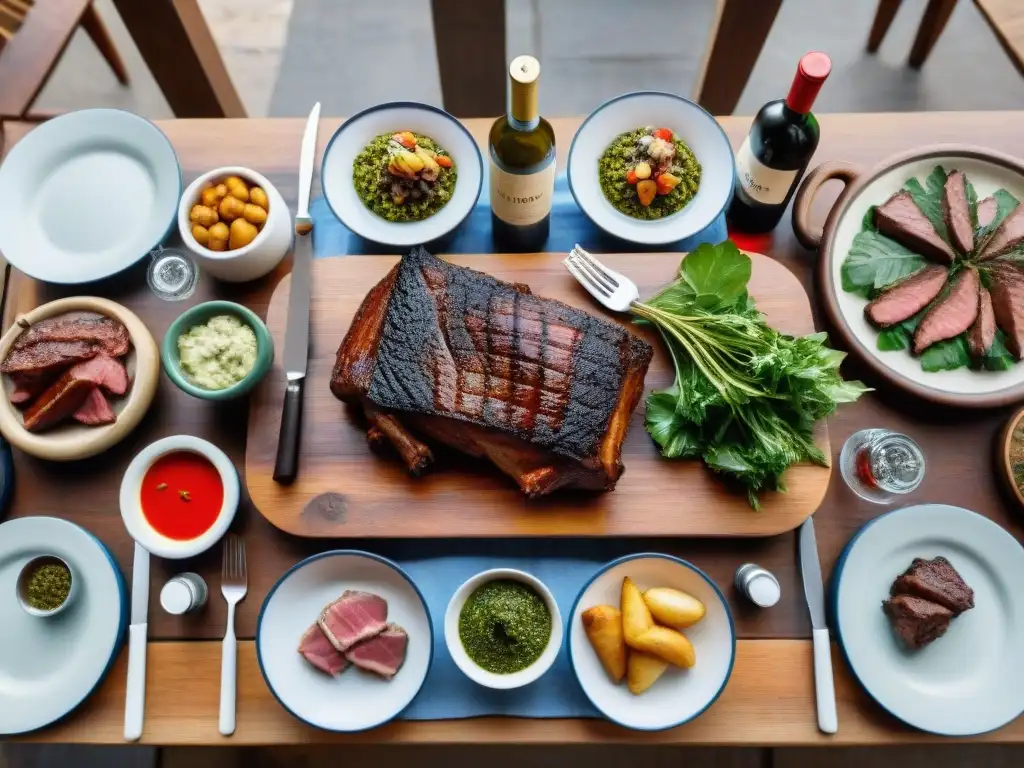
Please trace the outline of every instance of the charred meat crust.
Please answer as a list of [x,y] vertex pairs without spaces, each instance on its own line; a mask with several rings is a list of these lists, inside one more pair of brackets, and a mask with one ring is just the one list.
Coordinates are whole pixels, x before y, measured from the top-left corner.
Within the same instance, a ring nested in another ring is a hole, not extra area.
[[992,281],[990,290],[993,310],[998,327],[1005,333],[1008,350],[1019,360],[1024,359],[1024,275],[1015,267],[1008,265],[1004,268],[990,270]]
[[879,232],[937,263],[947,265],[955,261],[955,255],[951,247],[940,236],[930,221],[918,207],[907,190],[901,190],[875,209],[875,223]]
[[943,217],[952,242],[961,254],[969,254],[974,249],[974,228],[972,224],[969,205],[966,190],[966,177],[962,171],[953,171],[948,174],[943,190],[942,203]]

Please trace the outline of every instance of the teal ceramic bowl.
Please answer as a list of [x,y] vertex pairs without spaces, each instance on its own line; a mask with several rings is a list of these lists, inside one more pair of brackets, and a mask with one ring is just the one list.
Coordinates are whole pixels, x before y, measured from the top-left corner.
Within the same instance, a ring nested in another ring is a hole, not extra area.
[[[226,301],[208,301],[188,309],[173,322],[164,336],[161,346],[161,358],[165,372],[181,390],[197,398],[214,401],[230,400],[246,394],[260,381],[271,368],[274,355],[273,340],[265,324],[254,312],[239,304]],[[192,327],[206,323],[212,317],[225,314],[233,315],[254,330],[257,341],[257,359],[252,369],[242,380],[227,388],[216,390],[202,388],[191,381],[180,365],[177,341],[181,335]]]

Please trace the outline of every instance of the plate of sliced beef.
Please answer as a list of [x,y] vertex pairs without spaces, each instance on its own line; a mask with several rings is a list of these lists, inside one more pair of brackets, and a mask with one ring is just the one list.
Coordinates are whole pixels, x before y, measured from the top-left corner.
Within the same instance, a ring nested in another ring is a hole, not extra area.
[[389,560],[369,553],[347,550],[318,554],[292,567],[274,586],[263,603],[258,623],[256,645],[260,669],[273,695],[295,717],[316,727],[339,732],[354,732],[380,726],[398,716],[419,692],[429,670],[433,648],[433,633],[425,599],[406,572]]
[[1024,549],[1015,537],[987,518],[956,506],[925,504],[903,508],[876,518],[855,534],[840,557],[833,574],[833,614],[837,639],[857,680],[882,707],[912,726],[940,735],[967,736],[999,728],[1024,712],[1024,599]]
[[[1024,399],[1024,211],[1024,161],[981,148],[938,146],[899,156],[864,172],[844,164],[828,163],[807,176],[794,207],[794,229],[803,244],[820,249],[820,288],[826,312],[841,337],[883,380],[935,403],[967,407],[993,407]],[[813,197],[824,182],[832,177],[847,181],[847,187],[832,208],[822,232],[811,225]]]
[[97,454],[120,440],[137,425],[153,400],[159,376],[159,357],[154,339],[138,317],[121,305],[96,297],[77,297],[57,300],[18,317],[0,340],[0,378],[3,388],[3,401],[0,405],[0,431],[12,444],[33,455],[50,460],[75,460]]

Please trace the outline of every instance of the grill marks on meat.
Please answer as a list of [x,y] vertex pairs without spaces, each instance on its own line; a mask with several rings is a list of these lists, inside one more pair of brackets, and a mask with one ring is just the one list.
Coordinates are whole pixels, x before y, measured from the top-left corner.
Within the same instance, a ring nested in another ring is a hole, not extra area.
[[949,269],[936,265],[929,265],[886,289],[878,296],[866,305],[865,312],[869,320],[880,327],[888,327],[912,317],[925,307],[939,294],[946,282]]
[[954,261],[955,255],[951,247],[943,240],[927,217],[918,207],[906,190],[900,190],[882,205],[875,208],[875,222],[879,232],[937,263],[947,265]]
[[991,293],[983,286],[979,286],[979,295],[978,315],[968,332],[967,338],[970,351],[975,358],[981,358],[993,344],[996,331],[996,324]]
[[901,594],[883,602],[883,609],[890,621],[894,631],[908,649],[917,650],[934,641],[946,633],[953,618],[953,613],[940,605],[908,595]]
[[982,248],[978,258],[982,260],[988,260],[1010,252],[1024,245],[1024,206],[1018,205],[998,226],[987,242]]
[[922,318],[915,331],[913,339],[913,352],[920,355],[926,348],[939,341],[955,337],[967,330],[974,322],[977,317],[979,308],[978,296],[981,285],[977,271],[969,268],[962,271],[953,284],[948,294],[937,302]]
[[373,637],[383,631],[386,626],[387,612],[387,602],[375,594],[352,590],[346,590],[339,599],[327,606],[320,615],[317,624],[335,649],[343,653],[356,644]]
[[[409,467],[422,469],[422,450],[410,451],[408,427],[462,451],[491,459],[529,494],[544,493],[563,485],[611,489],[621,473],[620,448],[631,413],[642,394],[643,378],[652,355],[651,347],[621,327],[556,301],[533,296],[526,286],[506,283],[470,269],[452,266],[417,248],[368,294],[339,350],[331,386],[337,397],[366,407],[371,424],[393,440]],[[376,414],[390,412],[401,422],[389,426],[403,434],[397,444]]]
[[303,633],[297,650],[311,665],[328,675],[333,676],[344,670],[348,666],[348,662],[343,654],[335,649],[316,622]]
[[1008,266],[1006,268],[989,270],[992,278],[991,291],[992,307],[998,327],[1002,329],[1007,338],[1007,348],[1019,360],[1024,359],[1024,276],[1015,268]]
[[974,593],[947,559],[940,555],[930,560],[915,558],[908,569],[895,580],[890,589],[891,597],[882,603],[883,610],[890,620],[894,631],[908,649],[917,650],[939,638],[947,631],[952,620],[965,611],[974,607]]
[[399,670],[405,659],[408,640],[408,636],[404,629],[394,624],[389,624],[381,633],[353,647],[345,653],[345,658],[357,667],[376,673],[387,679],[392,678]]
[[942,199],[942,210],[947,229],[954,244],[961,254],[968,254],[974,249],[974,229],[972,225],[969,205],[966,192],[966,177],[962,171],[953,171],[948,174],[944,187]]

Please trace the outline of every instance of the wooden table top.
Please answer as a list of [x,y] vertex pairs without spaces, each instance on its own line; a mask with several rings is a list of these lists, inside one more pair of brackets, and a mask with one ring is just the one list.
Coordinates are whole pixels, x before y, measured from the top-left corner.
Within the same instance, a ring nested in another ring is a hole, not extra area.
[[[791,533],[769,539],[736,541],[638,540],[635,547],[672,552],[695,562],[725,587],[739,563],[753,560],[771,569],[781,581],[784,599],[771,611],[754,611],[727,589],[741,639],[735,673],[721,700],[704,716],[690,725],[657,735],[653,740],[731,744],[890,743],[928,738],[896,723],[866,698],[837,657],[840,734],[826,739],[815,729],[808,618],[796,563],[796,536]],[[225,614],[223,601],[213,596],[206,612],[183,620],[151,610],[150,635],[151,641],[144,741],[165,744],[231,743],[242,744],[335,741],[346,738],[308,729],[292,719],[271,697],[256,667],[252,643],[244,643],[240,652],[239,731],[229,742],[216,734],[219,642],[184,642],[222,637]],[[111,549],[130,580],[132,547],[118,517],[117,490],[121,474],[136,450],[164,435],[186,432],[215,441],[243,468],[246,404],[216,405],[191,399],[164,380],[149,415],[131,437],[101,457],[71,465],[48,464],[16,453],[16,489],[11,515],[54,514],[74,520],[97,534]],[[906,432],[923,445],[930,471],[908,502],[939,501],[968,507],[992,518],[1020,538],[1024,535],[1022,520],[1002,496],[991,468],[992,446],[1007,411],[960,413],[929,410],[894,392],[880,391],[840,410],[829,426],[834,457],[849,434],[866,426],[885,426]],[[896,152],[935,143],[965,141],[1015,154],[1024,131],[1024,112],[819,115],[823,135],[815,160],[840,159],[868,166]],[[159,123],[177,149],[186,182],[212,167],[231,164],[249,166],[267,175],[294,206],[302,119],[181,121]],[[544,741],[652,740],[605,723],[482,718],[468,721],[400,722],[353,738],[363,741]],[[345,544],[378,551],[386,548],[372,540],[299,540],[278,532],[245,500],[238,519],[252,564],[249,595],[238,610],[238,637],[252,639],[261,599],[287,567],[310,553]],[[66,722],[35,735],[35,740],[120,742],[123,713],[124,657],[95,696]],[[836,472],[816,519],[820,557],[827,574],[852,532],[882,509],[853,497]],[[143,266],[89,288],[136,310],[159,339],[183,306],[155,300],[144,287]],[[811,296],[819,328],[822,318],[813,295],[814,255],[796,244],[787,218],[771,236],[735,238],[742,247],[774,256],[797,276]],[[289,269],[287,262],[268,278],[243,286],[226,286],[202,279],[194,303],[216,296],[245,303],[264,316],[272,289]],[[12,269],[4,314],[5,328],[15,314],[70,292],[65,288],[39,284]],[[151,605],[164,578],[186,567],[203,573],[216,591],[220,553],[210,553],[188,564],[152,562]],[[562,164],[579,118],[553,119]],[[735,147],[744,138],[750,118],[732,117],[720,120]],[[996,741],[1024,741],[1024,720],[981,738]],[[320,125],[320,152],[340,121],[326,118]],[[490,120],[466,121],[477,140],[485,140]],[[819,194],[817,214],[822,218],[839,188]],[[880,387],[852,360],[844,373]],[[30,127],[8,124],[9,147]]]

